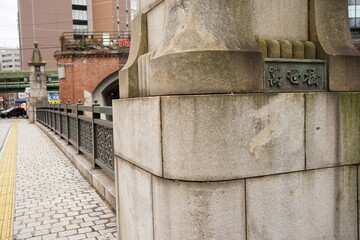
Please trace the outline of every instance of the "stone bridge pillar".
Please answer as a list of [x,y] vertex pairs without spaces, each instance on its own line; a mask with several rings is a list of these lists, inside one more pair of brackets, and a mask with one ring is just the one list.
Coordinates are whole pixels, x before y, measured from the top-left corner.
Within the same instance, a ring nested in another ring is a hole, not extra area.
[[47,94],[46,77],[45,68],[46,62],[42,59],[40,51],[38,48],[38,42],[34,42],[34,47],[32,57],[28,64],[30,67],[30,87],[31,91],[30,96],[30,101],[27,112],[29,123],[34,123],[36,117],[35,109],[37,104],[44,103],[48,102]]
[[120,240],[206,240],[351,239],[358,239],[358,167],[360,160],[360,54],[351,43],[347,14],[347,0],[141,0],[138,4],[139,13],[132,25],[133,33],[129,60],[119,74],[121,99],[113,101],[113,109],[118,231]]

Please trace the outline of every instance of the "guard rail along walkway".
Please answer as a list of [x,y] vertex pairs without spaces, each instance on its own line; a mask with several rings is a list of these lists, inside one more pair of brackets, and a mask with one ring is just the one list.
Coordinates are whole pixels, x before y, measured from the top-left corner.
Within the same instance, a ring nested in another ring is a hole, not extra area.
[[110,120],[104,120],[101,118],[112,119],[112,107],[100,107],[100,105],[96,103],[91,106],[85,106],[79,101],[77,104],[73,105],[69,102],[66,104],[40,104],[36,106],[36,121],[48,127],[49,128],[62,138],[66,140],[68,144],[72,144],[77,150],[92,159],[92,163],[94,168],[100,167],[105,171],[114,176],[114,164],[113,141],[113,122]]

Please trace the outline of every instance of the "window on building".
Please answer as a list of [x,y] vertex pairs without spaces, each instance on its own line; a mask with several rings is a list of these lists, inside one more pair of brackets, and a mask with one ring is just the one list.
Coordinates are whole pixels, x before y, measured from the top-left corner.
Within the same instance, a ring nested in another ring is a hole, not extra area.
[[83,34],[88,32],[88,28],[87,25],[73,25],[73,30],[75,34]]
[[359,30],[360,28],[360,0],[348,0],[348,9],[350,28],[353,30]]
[[72,10],[72,16],[73,20],[88,20],[87,11],[79,10]]
[[75,5],[87,5],[87,0],[72,0],[72,4]]

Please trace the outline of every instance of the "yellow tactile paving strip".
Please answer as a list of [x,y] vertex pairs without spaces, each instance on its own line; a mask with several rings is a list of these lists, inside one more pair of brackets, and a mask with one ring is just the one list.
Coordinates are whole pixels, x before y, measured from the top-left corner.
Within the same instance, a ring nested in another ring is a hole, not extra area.
[[13,225],[14,215],[14,207],[15,189],[16,167],[16,157],[18,125],[17,119],[13,125],[10,132],[4,149],[3,154],[0,160],[0,240],[11,240],[12,238]]

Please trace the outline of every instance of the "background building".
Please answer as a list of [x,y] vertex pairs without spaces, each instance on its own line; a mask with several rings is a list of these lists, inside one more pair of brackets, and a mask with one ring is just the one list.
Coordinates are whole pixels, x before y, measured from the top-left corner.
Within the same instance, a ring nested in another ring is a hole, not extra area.
[[348,5],[349,13],[349,19],[350,27],[354,43],[360,50],[360,0],[348,0],[348,1],[349,7]]
[[20,51],[16,49],[1,49],[0,52],[0,71],[3,72],[12,72],[21,70],[21,64],[20,55]]
[[130,31],[130,26],[131,18],[136,11],[131,8],[131,1],[135,7],[135,0],[41,0],[18,0],[19,14],[19,28],[21,55],[23,69],[28,69],[27,63],[31,57],[33,44],[35,40],[39,42],[39,47],[42,53],[42,57],[47,63],[47,69],[56,69],[56,61],[53,56],[55,51],[60,50],[60,43],[59,38],[63,32],[75,32],[74,37],[78,37],[84,34],[95,31],[104,32],[113,32]]
[[15,107],[16,105],[16,101],[18,98],[18,93],[4,93],[0,92],[0,108],[9,109],[7,108]]
[[115,0],[111,1],[107,0],[92,0],[93,27],[93,31],[115,31],[113,32],[120,31],[130,31],[131,15],[131,4],[130,0]]
[[19,18],[19,32],[22,64],[22,68],[28,70],[29,68],[27,63],[31,59],[34,43],[34,41],[38,41],[41,51],[43,59],[47,62],[47,69],[56,69],[56,62],[53,56],[54,52],[60,48],[59,37],[62,32],[72,31],[72,7],[71,0],[18,0]]

